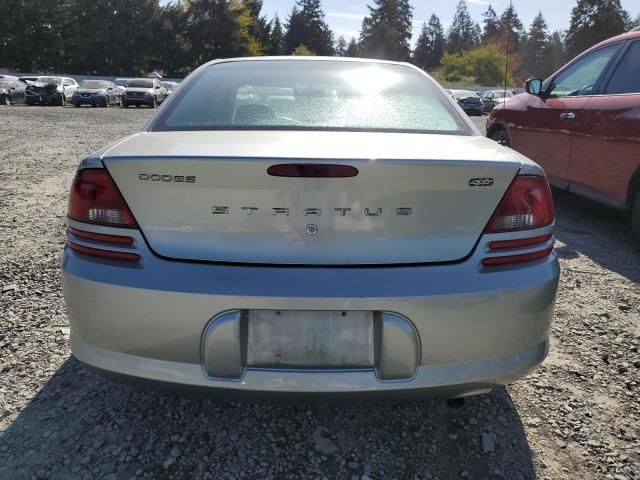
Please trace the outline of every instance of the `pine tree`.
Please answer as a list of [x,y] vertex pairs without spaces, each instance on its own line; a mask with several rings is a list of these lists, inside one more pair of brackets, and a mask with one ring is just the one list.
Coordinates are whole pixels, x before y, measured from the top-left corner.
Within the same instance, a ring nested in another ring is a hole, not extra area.
[[575,56],[598,42],[626,31],[632,23],[628,14],[621,6],[620,0],[578,0],[576,5],[572,10],[570,24],[566,37],[567,45],[567,53],[571,56]]
[[345,40],[344,36],[339,36],[336,42],[335,49],[335,55],[343,57],[346,56],[347,44],[346,40]]
[[334,55],[333,38],[333,34],[324,19],[325,15],[321,7],[320,0],[297,0],[288,19],[287,30],[285,37],[285,49],[287,53],[291,53],[302,44],[309,50],[317,55]]
[[412,8],[407,0],[374,0],[374,7],[367,6],[370,14],[363,19],[360,37],[360,46],[361,54],[366,57],[403,61],[410,61],[410,45],[412,22]]
[[505,52],[507,41],[509,42],[509,53],[517,53],[520,49],[522,40],[525,36],[525,32],[524,27],[517,14],[512,4],[510,4],[504,11],[500,17],[498,28],[498,35],[500,39],[500,46]]
[[189,65],[193,68],[209,60],[242,55],[244,51],[243,41],[238,30],[236,15],[231,9],[227,1],[223,0],[188,0],[186,4],[185,20],[183,25],[184,33],[187,43],[186,53]]
[[543,73],[543,77],[547,77],[566,63],[567,57],[565,45],[566,43],[561,32],[559,31],[555,31],[550,35],[548,45],[545,51],[545,69]]
[[524,49],[524,62],[523,67],[527,76],[534,77],[542,77],[547,74],[546,55],[546,51],[549,45],[549,37],[547,24],[541,11],[533,21],[528,32]]
[[263,54],[263,45],[255,34],[258,29],[257,25],[258,19],[253,8],[254,0],[231,0],[231,7],[236,16],[236,21],[239,37],[240,35],[242,46],[242,55],[247,56],[258,56]]
[[437,68],[444,53],[444,32],[439,18],[434,14],[432,14],[428,23],[424,23],[413,54],[413,61],[416,65],[425,70],[432,70]]
[[486,44],[495,42],[499,35],[499,23],[496,11],[493,8],[491,4],[487,8],[487,10],[481,15],[484,17],[483,24],[482,43]]
[[448,36],[446,44],[446,49],[448,53],[460,53],[471,49],[478,45],[480,41],[480,29],[478,25],[474,23],[468,11],[467,3],[463,0],[460,0],[457,5],[453,20],[448,32]]
[[352,37],[349,42],[346,49],[345,56],[348,57],[359,57],[360,55],[360,49],[358,44],[355,38]]
[[285,52],[284,36],[282,26],[277,13],[271,24],[270,32],[270,36],[267,49],[267,55],[283,55]]

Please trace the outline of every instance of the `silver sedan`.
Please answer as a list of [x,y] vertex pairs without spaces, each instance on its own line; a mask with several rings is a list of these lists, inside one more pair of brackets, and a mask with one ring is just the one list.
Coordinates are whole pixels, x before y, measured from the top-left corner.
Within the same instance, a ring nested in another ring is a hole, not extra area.
[[427,74],[409,64],[355,59],[268,57],[212,61],[193,72],[140,131],[83,159],[70,190],[67,239],[62,266],[65,297],[70,319],[72,354],[95,370],[120,378],[243,394],[390,396],[401,399],[429,395],[456,397],[482,393],[520,377],[545,359],[559,275],[558,259],[553,251],[554,214],[551,193],[542,169],[530,160],[482,136],[458,106]]

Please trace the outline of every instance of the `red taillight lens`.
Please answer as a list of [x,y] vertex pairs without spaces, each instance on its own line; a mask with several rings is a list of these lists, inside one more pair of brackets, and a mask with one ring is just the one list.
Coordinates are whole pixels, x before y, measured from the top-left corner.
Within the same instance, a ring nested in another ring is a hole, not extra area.
[[509,265],[528,262],[545,258],[550,255],[553,250],[553,247],[549,247],[542,250],[523,254],[504,256],[489,257],[482,260],[482,264],[485,266],[496,266]]
[[77,237],[87,240],[119,245],[133,245],[133,238],[128,236],[112,235],[85,231],[76,229],[72,227],[68,227],[68,229],[71,233]]
[[103,169],[85,169],[78,172],[73,182],[70,195],[68,209],[68,216],[73,219],[82,222],[112,226],[133,228],[137,226],[134,217],[116,186],[113,180],[107,171]]
[[109,259],[113,260],[130,261],[136,262],[140,260],[140,255],[135,253],[107,250],[84,246],[71,241],[72,240],[67,240],[67,245],[73,250],[80,253],[91,256]]
[[541,176],[527,175],[518,175],[512,183],[485,229],[485,233],[493,233],[540,228],[552,224],[554,220],[554,211],[551,190],[545,178]]

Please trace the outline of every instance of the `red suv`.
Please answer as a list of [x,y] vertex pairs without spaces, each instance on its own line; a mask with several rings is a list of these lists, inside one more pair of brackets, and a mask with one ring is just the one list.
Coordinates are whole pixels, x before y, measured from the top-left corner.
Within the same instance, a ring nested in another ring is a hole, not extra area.
[[555,186],[632,213],[633,236],[640,241],[640,31],[632,31],[600,43],[580,55],[544,81],[537,79],[527,80],[524,93],[496,106],[487,120],[487,136],[508,145],[539,163],[545,170],[551,183]]

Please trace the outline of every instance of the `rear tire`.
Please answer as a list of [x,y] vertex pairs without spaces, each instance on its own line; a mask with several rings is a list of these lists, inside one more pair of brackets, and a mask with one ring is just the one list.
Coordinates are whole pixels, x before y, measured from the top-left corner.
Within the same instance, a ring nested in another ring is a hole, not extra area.
[[640,189],[636,194],[636,195],[631,211],[631,215],[632,237],[638,242],[640,242]]
[[510,146],[510,142],[506,131],[504,128],[500,127],[493,132],[489,136],[489,138],[501,144],[502,145],[509,147]]
[[124,108],[128,108],[129,106],[129,104],[125,102],[122,102],[121,107]]

